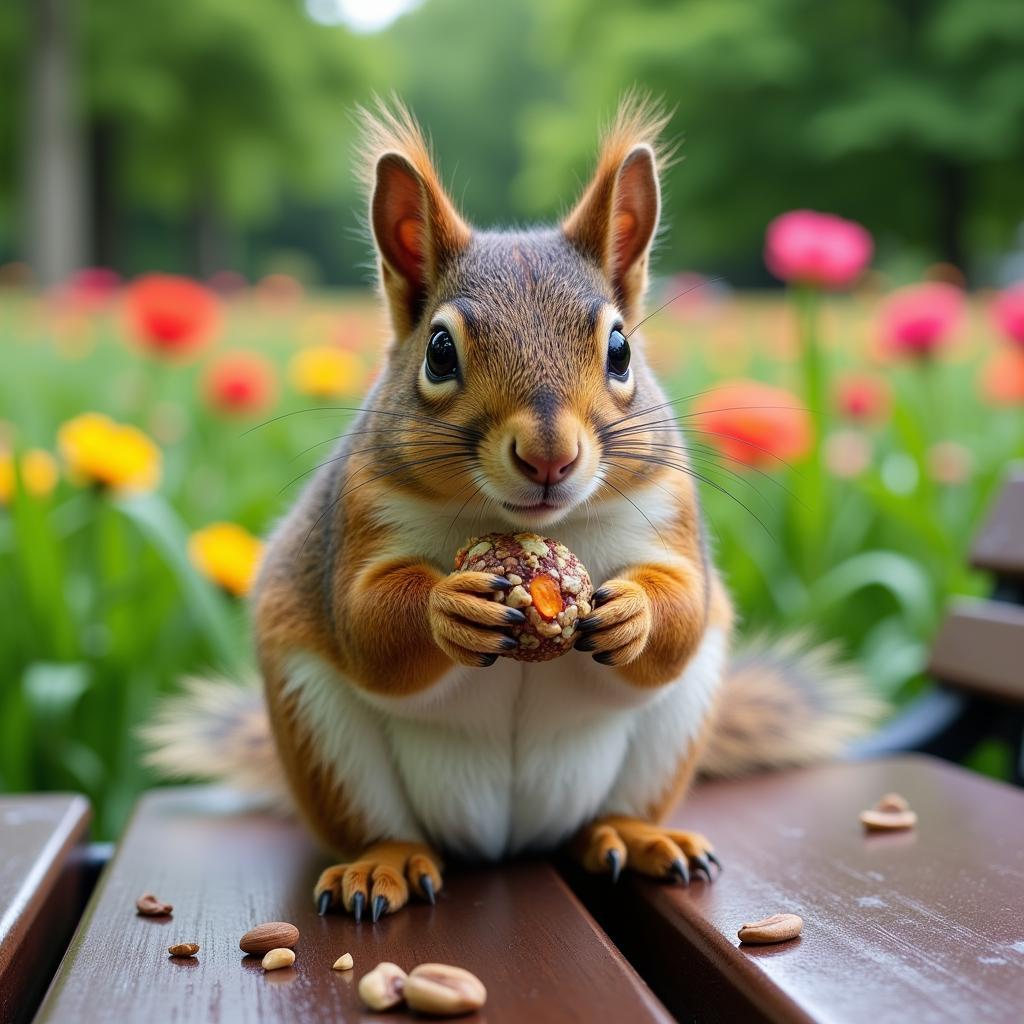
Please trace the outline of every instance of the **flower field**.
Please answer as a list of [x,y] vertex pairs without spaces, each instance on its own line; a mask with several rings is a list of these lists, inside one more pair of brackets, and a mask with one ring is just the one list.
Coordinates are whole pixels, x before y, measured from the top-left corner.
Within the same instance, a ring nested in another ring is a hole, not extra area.
[[[370,294],[307,294],[296,282],[278,275],[250,286],[226,274],[207,285],[156,275],[123,284],[107,272],[90,270],[45,296],[12,287],[0,291],[0,656],[0,789],[69,788],[89,793],[99,809],[99,833],[113,835],[138,790],[152,781],[140,766],[132,728],[149,714],[156,698],[189,673],[251,674],[244,601],[265,533],[340,435],[369,384],[385,344],[385,325]],[[744,633],[799,629],[815,640],[832,640],[861,666],[878,692],[898,702],[919,686],[924,653],[949,594],[984,592],[987,583],[964,566],[969,536],[1012,459],[1024,455],[1024,295],[963,294],[948,267],[909,289],[894,290],[865,270],[871,243],[854,234],[834,259],[800,249],[799,231],[768,264],[791,283],[789,293],[736,296],[714,282],[688,277],[661,281],[651,309],[668,302],[643,328],[650,358],[677,404],[659,416],[677,415],[690,438],[692,471],[701,479],[710,537],[741,611]],[[820,250],[829,233],[798,224]]]

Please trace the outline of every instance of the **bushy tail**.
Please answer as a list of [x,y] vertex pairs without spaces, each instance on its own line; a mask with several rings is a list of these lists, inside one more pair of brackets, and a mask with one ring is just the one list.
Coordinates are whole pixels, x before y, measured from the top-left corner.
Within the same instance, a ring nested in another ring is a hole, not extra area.
[[834,759],[854,740],[872,730],[885,711],[884,703],[873,695],[866,681],[855,668],[839,660],[834,645],[811,645],[805,637],[798,634],[771,640],[755,640],[735,654],[723,682],[712,735],[699,765],[703,776],[736,777],[781,768],[802,766]]
[[262,689],[254,682],[240,684],[228,680],[188,678],[184,681],[182,693],[168,698],[162,703],[153,721],[139,731],[140,738],[147,750],[144,761],[167,779],[210,781],[226,785],[252,799],[258,806],[286,811],[294,807],[285,785],[284,774],[275,748]]
[[[856,670],[840,662],[829,645],[812,646],[798,635],[767,642],[753,643],[735,655],[722,686],[713,733],[699,765],[703,776],[734,777],[768,770],[805,765],[835,759],[850,742],[870,731],[885,709]],[[147,751],[145,762],[169,779],[214,781],[226,785],[252,798],[260,806],[287,811],[293,807],[272,738],[264,695],[258,685],[192,678],[185,681],[182,694],[165,699],[153,721],[139,732]]]

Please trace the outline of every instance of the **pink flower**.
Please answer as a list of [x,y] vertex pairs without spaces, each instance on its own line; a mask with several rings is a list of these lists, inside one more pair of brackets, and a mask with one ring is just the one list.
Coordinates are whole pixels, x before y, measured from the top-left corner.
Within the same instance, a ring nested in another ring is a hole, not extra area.
[[1004,290],[997,297],[992,308],[992,313],[997,327],[1006,337],[1019,345],[1024,346],[1024,280]]
[[765,246],[765,260],[769,270],[781,280],[832,288],[842,288],[850,285],[861,275],[872,257],[873,243],[870,233],[861,225],[834,215],[807,210],[796,210],[780,215],[767,226]]
[[843,416],[849,420],[878,422],[884,420],[889,410],[891,397],[889,388],[885,380],[878,376],[865,373],[849,373],[839,378],[836,384],[836,405]]
[[965,304],[962,290],[952,285],[939,282],[930,282],[898,289],[885,301],[880,313],[880,331],[883,344],[891,352],[921,358],[930,356],[947,341],[962,319]]

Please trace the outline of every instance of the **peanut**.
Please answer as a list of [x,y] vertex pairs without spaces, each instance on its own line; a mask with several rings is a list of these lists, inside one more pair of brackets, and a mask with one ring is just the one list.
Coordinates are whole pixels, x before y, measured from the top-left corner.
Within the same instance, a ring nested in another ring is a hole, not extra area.
[[153,893],[145,893],[137,899],[136,904],[137,913],[141,916],[167,916],[171,914],[173,910],[173,906],[160,900]]
[[286,948],[276,948],[267,952],[262,959],[262,966],[265,971],[270,971],[292,966],[296,958],[294,950]]
[[198,943],[180,943],[168,947],[168,953],[173,957],[181,957],[185,958],[194,956],[199,951],[200,947]]
[[741,942],[752,944],[770,944],[788,941],[799,936],[802,930],[803,922],[799,916],[791,913],[779,913],[756,922],[743,924],[737,933]]
[[336,960],[332,966],[332,969],[339,971],[347,971],[352,969],[354,963],[352,955],[349,953],[345,953]]
[[487,995],[485,987],[477,977],[465,969],[443,964],[429,963],[416,966],[406,980],[404,992],[406,1001],[411,1008],[424,1013],[442,1016],[458,1015],[479,1009],[484,1005]]
[[861,822],[868,831],[889,831],[911,829],[917,824],[917,814],[910,810],[882,810],[874,809],[862,811],[859,817]]
[[361,978],[358,985],[359,996],[371,1010],[380,1011],[390,1009],[403,1001],[404,988],[408,977],[402,969],[390,962],[382,962]]
[[909,803],[902,795],[895,793],[887,793],[877,803],[874,809],[878,811],[889,812],[904,812],[909,810]]
[[299,939],[299,930],[293,925],[286,922],[267,922],[254,927],[243,936],[239,943],[240,949],[249,955],[263,955],[274,949],[295,947]]

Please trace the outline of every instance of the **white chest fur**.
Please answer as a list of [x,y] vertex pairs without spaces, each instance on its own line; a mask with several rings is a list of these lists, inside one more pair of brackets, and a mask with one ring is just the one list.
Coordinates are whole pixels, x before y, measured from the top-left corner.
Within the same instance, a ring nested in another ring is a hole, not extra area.
[[[298,651],[293,657],[286,686],[296,697],[298,709],[348,801],[355,803],[376,838],[428,840],[443,849],[466,856],[496,858],[526,848],[556,846],[592,817],[611,812],[639,815],[665,791],[702,724],[722,671],[726,640],[719,629],[710,629],[693,659],[676,682],[648,692],[629,685],[586,655],[575,651],[546,664],[523,663],[502,659],[488,669],[455,668],[426,692],[402,700],[368,694],[315,657]],[[557,525],[557,536],[587,564],[596,587],[629,564],[670,560],[656,528],[678,513],[658,487],[634,496],[647,519],[629,502],[608,503]],[[380,511],[392,542],[380,557],[418,552],[443,568],[465,536],[509,528],[499,521],[460,522],[449,528],[434,505],[396,498]]]

